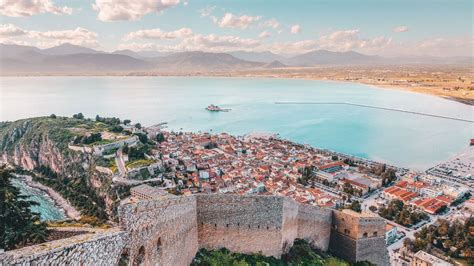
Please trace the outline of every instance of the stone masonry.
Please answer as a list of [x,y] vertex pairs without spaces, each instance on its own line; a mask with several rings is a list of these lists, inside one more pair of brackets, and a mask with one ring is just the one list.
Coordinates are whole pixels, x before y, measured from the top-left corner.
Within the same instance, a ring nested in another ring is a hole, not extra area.
[[91,235],[87,234],[7,252],[0,254],[0,265],[119,265],[189,265],[199,248],[215,249],[225,247],[234,252],[249,253],[261,253],[267,256],[279,257],[290,248],[296,238],[303,238],[317,248],[325,251],[329,249],[337,255],[353,262],[367,260],[380,265],[388,265],[388,258],[384,240],[385,221],[378,217],[346,211],[337,211],[306,205],[299,204],[288,198],[277,196],[213,194],[171,197],[154,200],[133,202],[121,205],[118,211],[121,226]]
[[378,265],[389,265],[388,251],[385,247],[385,230],[386,222],[381,218],[375,215],[367,213],[362,214],[349,210],[334,211],[333,216],[330,240],[330,245],[329,249],[337,256],[353,262],[360,261],[369,261]]

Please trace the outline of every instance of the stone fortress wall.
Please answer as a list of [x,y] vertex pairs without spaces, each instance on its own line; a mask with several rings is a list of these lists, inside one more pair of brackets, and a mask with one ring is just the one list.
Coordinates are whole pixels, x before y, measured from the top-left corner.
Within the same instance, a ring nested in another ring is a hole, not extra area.
[[[3,253],[0,253],[0,266],[21,265],[117,265],[123,249],[127,246],[130,241],[128,233],[117,228],[112,229],[92,231],[90,233],[79,235],[64,239],[49,242]],[[77,230],[85,230],[82,228],[77,228]]]
[[[117,244],[110,241],[105,245],[98,243],[99,239],[92,238],[81,244],[92,248],[80,252],[67,246],[57,246],[54,251],[37,252],[33,255],[21,249],[0,254],[0,265],[10,265],[18,262],[24,265],[30,265],[37,261],[46,262],[56,255],[55,261],[59,261],[72,265],[106,265],[117,265],[119,261],[134,265],[189,265],[199,248],[215,249],[223,247],[235,252],[248,253],[261,253],[265,255],[279,257],[290,248],[296,238],[302,238],[321,250],[331,250],[337,255],[352,261],[368,260],[379,265],[388,265],[388,258],[381,251],[381,247],[385,247],[384,234],[385,220],[375,217],[368,217],[352,212],[343,212],[306,205],[301,205],[288,198],[277,196],[213,194],[207,195],[199,195],[171,197],[156,200],[142,201],[120,205],[119,210],[120,228],[116,228],[107,235],[103,235],[101,239],[115,239]],[[97,258],[100,252],[102,260],[86,258]],[[12,254],[22,254],[14,259]],[[116,239],[118,233],[121,239]]]
[[341,211],[334,211],[333,214],[330,239],[330,251],[340,257],[350,261],[369,261],[378,265],[388,265],[388,252],[385,246],[385,233],[386,221],[375,215],[361,214],[347,210]]
[[119,212],[120,226],[124,231],[129,232],[130,240],[128,247],[125,251],[133,264],[141,265],[142,263],[146,265],[189,265],[198,250],[198,238],[196,208],[196,199],[193,197],[172,197],[161,200],[140,201],[136,203],[123,205],[119,207]]

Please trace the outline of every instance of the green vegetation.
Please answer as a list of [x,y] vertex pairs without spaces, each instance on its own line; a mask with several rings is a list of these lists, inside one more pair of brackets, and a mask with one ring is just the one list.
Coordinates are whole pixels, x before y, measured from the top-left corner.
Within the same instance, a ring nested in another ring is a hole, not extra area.
[[362,190],[354,188],[351,184],[346,182],[343,186],[343,191],[348,194],[358,196],[362,196]]
[[78,136],[82,135],[79,130],[72,130],[75,129],[83,129],[92,128],[94,124],[89,121],[60,117],[53,118],[49,117],[40,117],[36,118],[26,119],[5,123],[0,128],[0,150],[8,151],[13,151],[16,145],[32,146],[36,146],[35,144],[47,138],[53,142],[58,149],[66,150],[69,144]]
[[115,166],[115,162],[114,158],[110,158],[110,159],[102,157],[98,157],[98,159],[96,161],[96,165],[99,166],[110,168],[114,166]]
[[101,117],[98,115],[96,115],[95,120],[95,121],[105,123],[103,124],[107,124],[113,127],[116,126],[118,126],[120,123],[120,119],[115,117],[111,117],[109,118],[105,117]]
[[367,171],[366,172],[380,177],[382,180],[382,185],[386,187],[388,186],[397,179],[396,172],[396,170],[392,168],[388,168],[385,164],[380,164],[378,165],[365,170]]
[[437,225],[424,226],[419,232],[415,233],[415,241],[408,240],[404,241],[404,245],[414,252],[421,250],[429,252],[438,252],[454,258],[463,258],[468,260],[468,265],[473,265],[474,261],[474,251],[472,248],[474,245],[474,217],[470,217],[463,223],[457,220],[453,222],[451,222],[444,220],[438,220]]
[[423,212],[417,211],[413,211],[409,206],[404,204],[401,200],[392,200],[387,207],[381,207],[379,210],[379,214],[380,216],[404,226],[410,227],[424,220],[429,220],[429,216]]
[[107,218],[105,202],[100,196],[98,196],[94,190],[90,189],[90,182],[87,176],[83,176],[75,178],[61,178],[48,167],[41,166],[35,170],[42,174],[42,176],[33,176],[34,180],[54,189],[73,204],[76,208],[80,210],[82,214],[90,216],[97,217],[100,221],[105,222]]
[[149,153],[150,147],[147,145],[138,145],[135,147],[130,147],[127,145],[126,144],[123,148],[123,152],[127,154],[129,158],[130,161],[145,159],[145,155],[148,151]]
[[138,159],[140,160],[129,161],[125,164],[127,168],[131,169],[133,168],[137,168],[151,165],[152,164],[156,161],[153,160],[145,159]]
[[362,211],[360,202],[356,200],[354,202],[353,200],[349,206],[348,204],[346,208],[360,213]]
[[87,136],[88,135],[82,136],[78,136],[74,139],[73,143],[77,145],[77,144],[81,144],[90,145],[90,144],[102,141],[101,133],[91,133],[91,134]]
[[164,134],[161,132],[157,134],[156,137],[156,141],[159,143],[166,141],[165,140]]
[[31,212],[30,207],[37,204],[36,202],[30,201],[24,196],[20,194],[20,190],[11,184],[10,179],[12,177],[10,171],[0,167],[0,223],[1,227],[0,234],[0,249],[10,250],[32,243],[40,243],[46,241],[48,233],[45,223],[40,222],[39,214]]
[[372,264],[365,262],[351,264],[345,261],[313,249],[309,244],[309,243],[301,239],[296,239],[288,253],[282,255],[282,259],[277,259],[273,257],[267,257],[260,254],[247,255],[245,254],[233,253],[224,248],[218,250],[210,251],[201,248],[196,255],[191,265],[194,266],[220,266],[224,265],[235,266],[264,266],[268,265],[275,266],[297,266],[308,266],[312,265],[317,266],[348,266],[352,265],[369,266]]

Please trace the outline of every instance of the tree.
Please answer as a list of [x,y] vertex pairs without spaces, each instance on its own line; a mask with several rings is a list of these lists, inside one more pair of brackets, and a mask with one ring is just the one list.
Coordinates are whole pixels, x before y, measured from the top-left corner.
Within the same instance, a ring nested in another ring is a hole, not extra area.
[[362,211],[361,209],[361,205],[359,201],[353,201],[350,206],[351,211],[352,210],[360,213]]
[[58,117],[54,114],[51,114],[49,117],[53,119],[56,119]]
[[136,123],[135,126],[135,128],[139,129],[143,128],[142,127],[140,123]]
[[164,134],[160,132],[160,134],[159,132],[156,136],[156,141],[160,143],[164,141],[165,141],[165,139]]
[[26,196],[20,194],[20,191],[17,187],[13,186],[10,180],[11,176],[11,171],[2,167],[0,170],[0,223],[1,227],[0,234],[0,249],[10,250],[28,243],[40,243],[45,241],[48,233],[45,223],[41,222],[40,219],[39,214],[31,212],[30,207],[38,203],[28,200]]
[[131,120],[127,119],[125,119],[124,121],[123,119],[123,124],[127,125],[131,123]]
[[78,119],[84,119],[84,115],[81,113],[77,113],[79,114],[75,114],[74,113],[73,118]]

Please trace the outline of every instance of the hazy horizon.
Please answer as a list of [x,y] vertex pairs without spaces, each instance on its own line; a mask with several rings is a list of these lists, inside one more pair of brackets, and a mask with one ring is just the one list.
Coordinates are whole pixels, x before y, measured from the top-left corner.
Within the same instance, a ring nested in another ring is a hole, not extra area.
[[326,50],[338,52],[353,51],[369,55],[394,56],[410,55],[433,56],[473,56],[472,1],[388,1],[381,4],[375,1],[369,1],[362,4],[353,1],[273,2],[258,2],[241,1],[237,3],[217,1],[146,1],[138,2],[99,0],[89,2],[56,0],[28,1],[19,1],[4,0],[0,6],[1,21],[0,28],[0,43],[24,45],[48,48],[65,43],[69,43],[107,52],[120,50],[172,52],[194,51],[217,52],[244,51],[258,52],[269,51],[278,54],[301,54],[315,50]]

